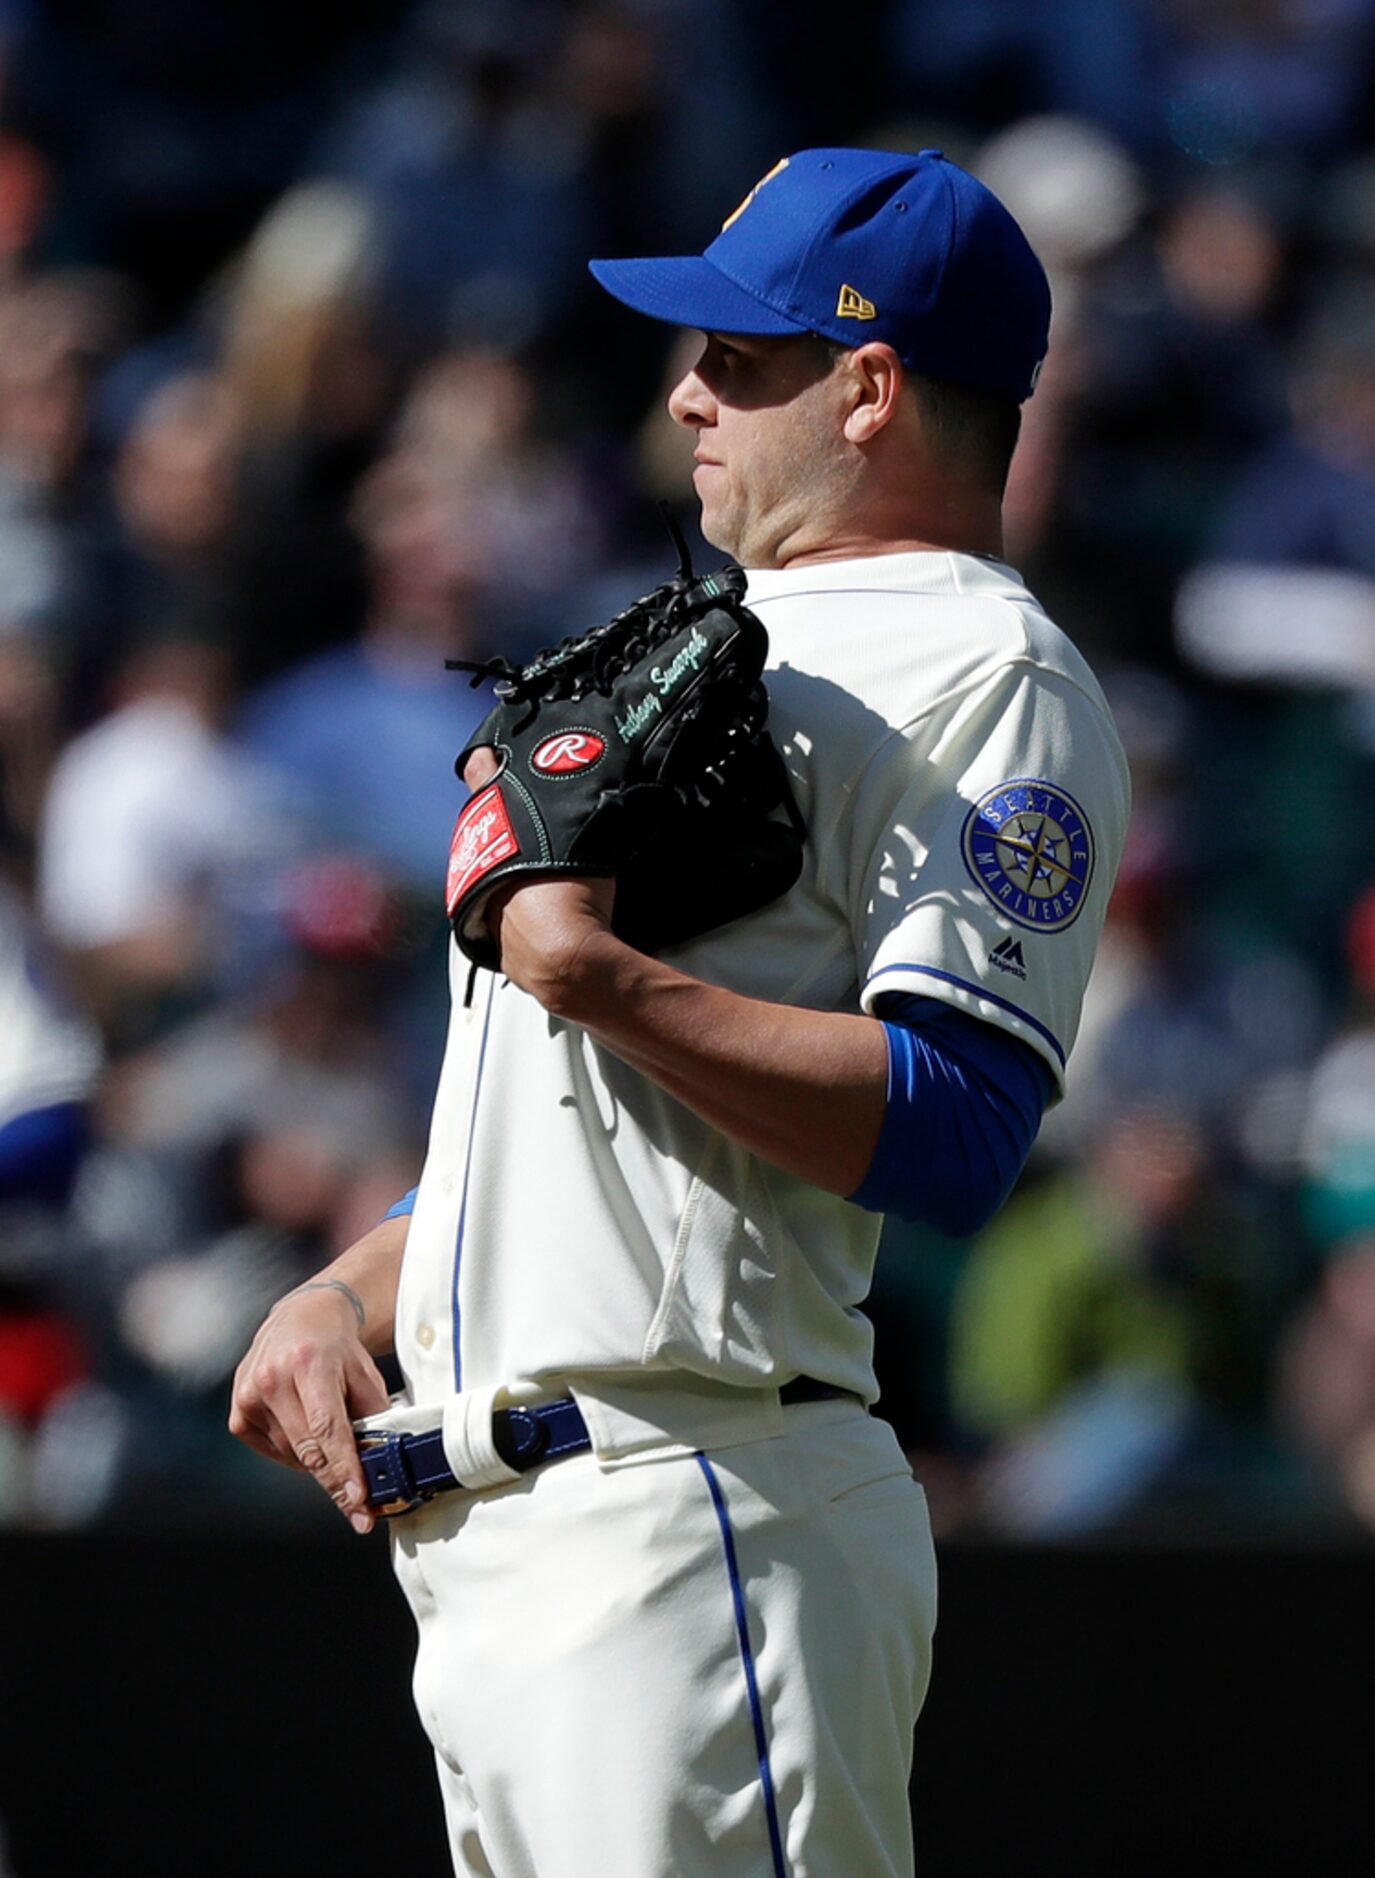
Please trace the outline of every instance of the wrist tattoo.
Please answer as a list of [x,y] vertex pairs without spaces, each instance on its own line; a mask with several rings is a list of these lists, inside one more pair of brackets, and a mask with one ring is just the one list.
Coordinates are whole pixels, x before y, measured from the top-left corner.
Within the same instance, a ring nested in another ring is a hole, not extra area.
[[315,1289],[336,1289],[345,1295],[356,1313],[359,1332],[363,1330],[366,1320],[366,1314],[363,1302],[354,1289],[343,1281],[333,1278],[310,1281],[298,1287],[291,1295]]

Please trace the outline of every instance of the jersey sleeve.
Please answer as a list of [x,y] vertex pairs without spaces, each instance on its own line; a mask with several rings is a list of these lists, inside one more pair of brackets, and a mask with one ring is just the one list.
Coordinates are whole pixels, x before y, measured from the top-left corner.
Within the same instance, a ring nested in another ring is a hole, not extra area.
[[1078,1027],[1082,1001],[1125,835],[1130,793],[1125,762],[1107,707],[1063,674],[1020,662],[1007,667],[949,711],[894,737],[872,761],[857,790],[849,885],[863,1008],[872,1013],[884,993],[903,992],[938,998],[1019,1036],[1046,1060],[1062,1093],[1065,1067]]

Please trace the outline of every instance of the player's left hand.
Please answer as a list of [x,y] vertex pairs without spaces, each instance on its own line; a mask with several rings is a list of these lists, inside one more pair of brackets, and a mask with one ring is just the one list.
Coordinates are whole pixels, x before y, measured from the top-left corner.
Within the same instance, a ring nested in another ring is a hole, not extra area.
[[[488,921],[489,928],[501,951],[501,972],[551,1010],[560,1008],[590,961],[589,943],[610,940],[616,882],[609,878],[572,878],[535,881],[494,894]],[[498,761],[490,749],[475,750],[464,769],[464,782],[475,793],[498,773]]]

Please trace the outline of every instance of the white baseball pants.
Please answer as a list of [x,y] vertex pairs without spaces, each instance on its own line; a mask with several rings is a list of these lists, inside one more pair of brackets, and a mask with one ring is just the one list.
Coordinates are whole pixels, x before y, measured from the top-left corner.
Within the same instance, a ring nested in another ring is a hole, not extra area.
[[435,1751],[458,1878],[908,1878],[914,1868],[907,1794],[913,1727],[926,1690],[935,1617],[935,1564],[924,1498],[889,1427],[847,1400],[789,1407],[785,1435],[698,1455],[604,1465],[588,1454],[549,1464],[498,1490],[444,1495],[394,1526],[394,1564],[419,1626],[416,1704]]

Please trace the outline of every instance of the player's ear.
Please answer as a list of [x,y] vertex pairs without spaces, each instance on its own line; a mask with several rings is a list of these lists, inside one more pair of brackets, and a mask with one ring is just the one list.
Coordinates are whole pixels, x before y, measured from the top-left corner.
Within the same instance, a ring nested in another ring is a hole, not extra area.
[[853,349],[846,358],[851,402],[845,418],[844,433],[849,442],[861,445],[867,443],[888,425],[896,414],[905,374],[901,360],[890,345],[875,341]]

